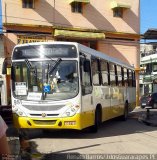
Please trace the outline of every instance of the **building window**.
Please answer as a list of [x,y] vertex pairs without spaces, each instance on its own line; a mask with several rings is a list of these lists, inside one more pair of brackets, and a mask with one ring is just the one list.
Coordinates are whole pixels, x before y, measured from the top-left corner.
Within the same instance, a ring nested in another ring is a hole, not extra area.
[[157,72],[157,63],[154,63],[152,64],[153,68],[153,72]]
[[113,11],[113,17],[121,17],[122,19],[123,15],[123,8],[114,8]]
[[82,13],[82,3],[80,2],[75,2],[71,3],[71,8],[72,12],[78,13]]
[[34,0],[22,0],[22,7],[25,8],[34,8]]
[[89,47],[93,49],[97,50],[97,41],[90,41],[89,43]]

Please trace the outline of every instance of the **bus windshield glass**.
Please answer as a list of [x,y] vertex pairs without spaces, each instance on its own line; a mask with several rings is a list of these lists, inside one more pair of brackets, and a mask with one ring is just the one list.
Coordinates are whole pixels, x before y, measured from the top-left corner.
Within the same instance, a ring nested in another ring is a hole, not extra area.
[[42,45],[32,45],[26,46],[16,47],[13,52],[13,55],[12,59],[15,60],[25,59],[40,58],[44,58],[51,57],[56,58],[60,57],[65,58],[76,58],[77,56],[77,51],[75,46],[73,45],[54,44],[44,44]]
[[[29,60],[20,62],[13,62],[12,64],[12,68],[13,72],[12,77],[13,96],[22,100],[31,100],[35,101],[44,100],[62,100],[69,99],[75,97],[78,93],[79,89],[78,70],[78,62],[75,60],[59,60],[59,61],[50,59],[52,60],[36,61],[31,61]],[[27,64],[27,62],[30,66],[29,68]],[[56,64],[57,61],[57,66]]]

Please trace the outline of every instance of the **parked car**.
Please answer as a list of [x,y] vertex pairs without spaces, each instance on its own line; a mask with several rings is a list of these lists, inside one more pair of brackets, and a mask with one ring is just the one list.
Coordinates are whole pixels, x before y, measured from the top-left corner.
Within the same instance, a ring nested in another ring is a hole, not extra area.
[[140,100],[140,102],[141,108],[145,108],[147,106],[151,106],[153,108],[157,108],[157,92],[149,94],[146,95],[143,95]]

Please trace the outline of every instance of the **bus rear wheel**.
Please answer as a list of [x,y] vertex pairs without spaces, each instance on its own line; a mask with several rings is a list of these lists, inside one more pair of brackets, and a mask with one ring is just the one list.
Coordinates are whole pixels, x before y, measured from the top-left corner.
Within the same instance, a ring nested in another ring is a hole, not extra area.
[[124,113],[122,117],[122,120],[125,121],[128,119],[128,106],[129,106],[127,102],[126,101],[124,108],[125,106],[124,111]]

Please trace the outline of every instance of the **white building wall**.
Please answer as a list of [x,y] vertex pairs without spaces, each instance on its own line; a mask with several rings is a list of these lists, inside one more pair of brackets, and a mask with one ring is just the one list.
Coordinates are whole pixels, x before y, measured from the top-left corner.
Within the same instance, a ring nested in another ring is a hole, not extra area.
[[1,96],[0,100],[0,104],[3,105],[7,105],[7,99],[6,84],[6,75],[4,75],[2,74],[2,70],[4,59],[4,50],[3,39],[1,35],[0,38],[0,96]]

